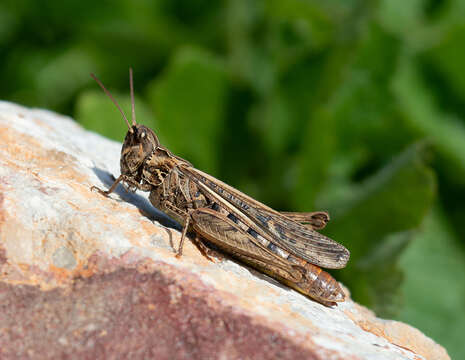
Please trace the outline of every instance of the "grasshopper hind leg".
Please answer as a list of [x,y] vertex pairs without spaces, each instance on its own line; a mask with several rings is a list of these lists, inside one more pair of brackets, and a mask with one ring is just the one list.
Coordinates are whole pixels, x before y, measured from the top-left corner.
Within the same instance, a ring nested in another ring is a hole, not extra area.
[[191,218],[190,215],[187,215],[186,218],[182,232],[180,241],[177,252],[176,257],[179,258],[182,256],[182,252],[185,238],[187,234],[188,226],[189,228]]
[[305,261],[292,256],[288,259],[280,258],[269,253],[267,249],[260,246],[252,235],[242,228],[229,217],[211,209],[195,209],[190,215],[193,229],[214,245],[229,253],[234,257],[269,275],[296,290],[327,306],[333,306],[337,302],[343,301],[345,296],[335,279],[320,268]]
[[[203,243],[199,235],[196,232],[194,239],[194,244],[199,250],[202,254],[204,256],[210,261],[214,262],[214,261],[211,256],[212,255],[212,251]],[[186,220],[183,228],[180,241],[177,252],[176,253],[176,258],[180,258],[181,257],[185,239],[187,236],[189,227],[191,222],[191,218],[190,214],[186,216]]]

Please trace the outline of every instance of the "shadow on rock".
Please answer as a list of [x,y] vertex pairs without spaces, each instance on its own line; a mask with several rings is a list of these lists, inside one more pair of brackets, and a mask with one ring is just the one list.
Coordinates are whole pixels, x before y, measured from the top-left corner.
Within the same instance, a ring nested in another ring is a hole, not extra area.
[[[142,215],[148,218],[152,221],[156,221],[166,227],[180,230],[181,226],[162,212],[153,206],[147,198],[138,194],[127,191],[120,183],[116,188],[113,193],[117,194],[120,199],[115,199],[113,200],[127,202],[137,207]],[[94,167],[92,170],[103,184],[104,184],[106,189],[110,188],[116,179],[114,176],[107,171]]]

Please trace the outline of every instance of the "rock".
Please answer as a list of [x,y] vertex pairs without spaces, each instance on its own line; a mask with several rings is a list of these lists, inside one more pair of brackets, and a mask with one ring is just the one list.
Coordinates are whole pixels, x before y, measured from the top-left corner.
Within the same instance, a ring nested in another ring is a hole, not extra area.
[[71,119],[43,110],[30,109],[0,101],[0,136],[1,144],[0,171],[0,348],[1,358],[84,358],[231,359],[449,359],[445,350],[414,328],[398,322],[378,319],[369,311],[349,299],[332,308],[325,307],[253,270],[219,255],[214,262],[207,260],[191,242],[187,240],[182,259],[177,259],[173,252],[180,238],[177,225],[151,206],[145,193],[128,194],[121,186],[109,199],[89,190],[91,186],[108,187],[119,173],[120,144],[84,130]]

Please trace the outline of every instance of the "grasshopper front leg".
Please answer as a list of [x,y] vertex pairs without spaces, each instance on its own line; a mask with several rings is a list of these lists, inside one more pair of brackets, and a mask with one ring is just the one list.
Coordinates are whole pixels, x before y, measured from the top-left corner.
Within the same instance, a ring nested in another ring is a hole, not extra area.
[[111,187],[107,190],[106,191],[94,186],[91,187],[91,191],[95,190],[101,194],[105,196],[107,196],[113,192],[121,181],[125,182],[134,187],[142,191],[149,191],[154,187],[150,184],[141,184],[135,181],[131,178],[126,175],[120,175],[114,182]]

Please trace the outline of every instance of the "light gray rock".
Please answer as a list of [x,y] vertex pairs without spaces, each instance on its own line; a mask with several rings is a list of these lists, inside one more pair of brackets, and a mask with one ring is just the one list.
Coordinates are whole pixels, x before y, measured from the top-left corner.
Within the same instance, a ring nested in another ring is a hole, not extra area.
[[112,182],[112,176],[118,176],[121,144],[84,130],[71,119],[45,110],[30,109],[0,101],[0,296],[3,308],[0,314],[0,350],[5,358],[105,357],[110,358],[212,358],[237,359],[241,358],[378,359],[449,359],[445,350],[417,330],[403,323],[378,319],[370,311],[349,300],[333,308],[325,307],[249,268],[220,256],[213,262],[207,260],[191,242],[187,241],[182,259],[175,258],[173,250],[177,245],[180,237],[176,224],[152,207],[144,193],[129,194],[121,186],[109,199],[89,190],[94,185],[106,189]]

